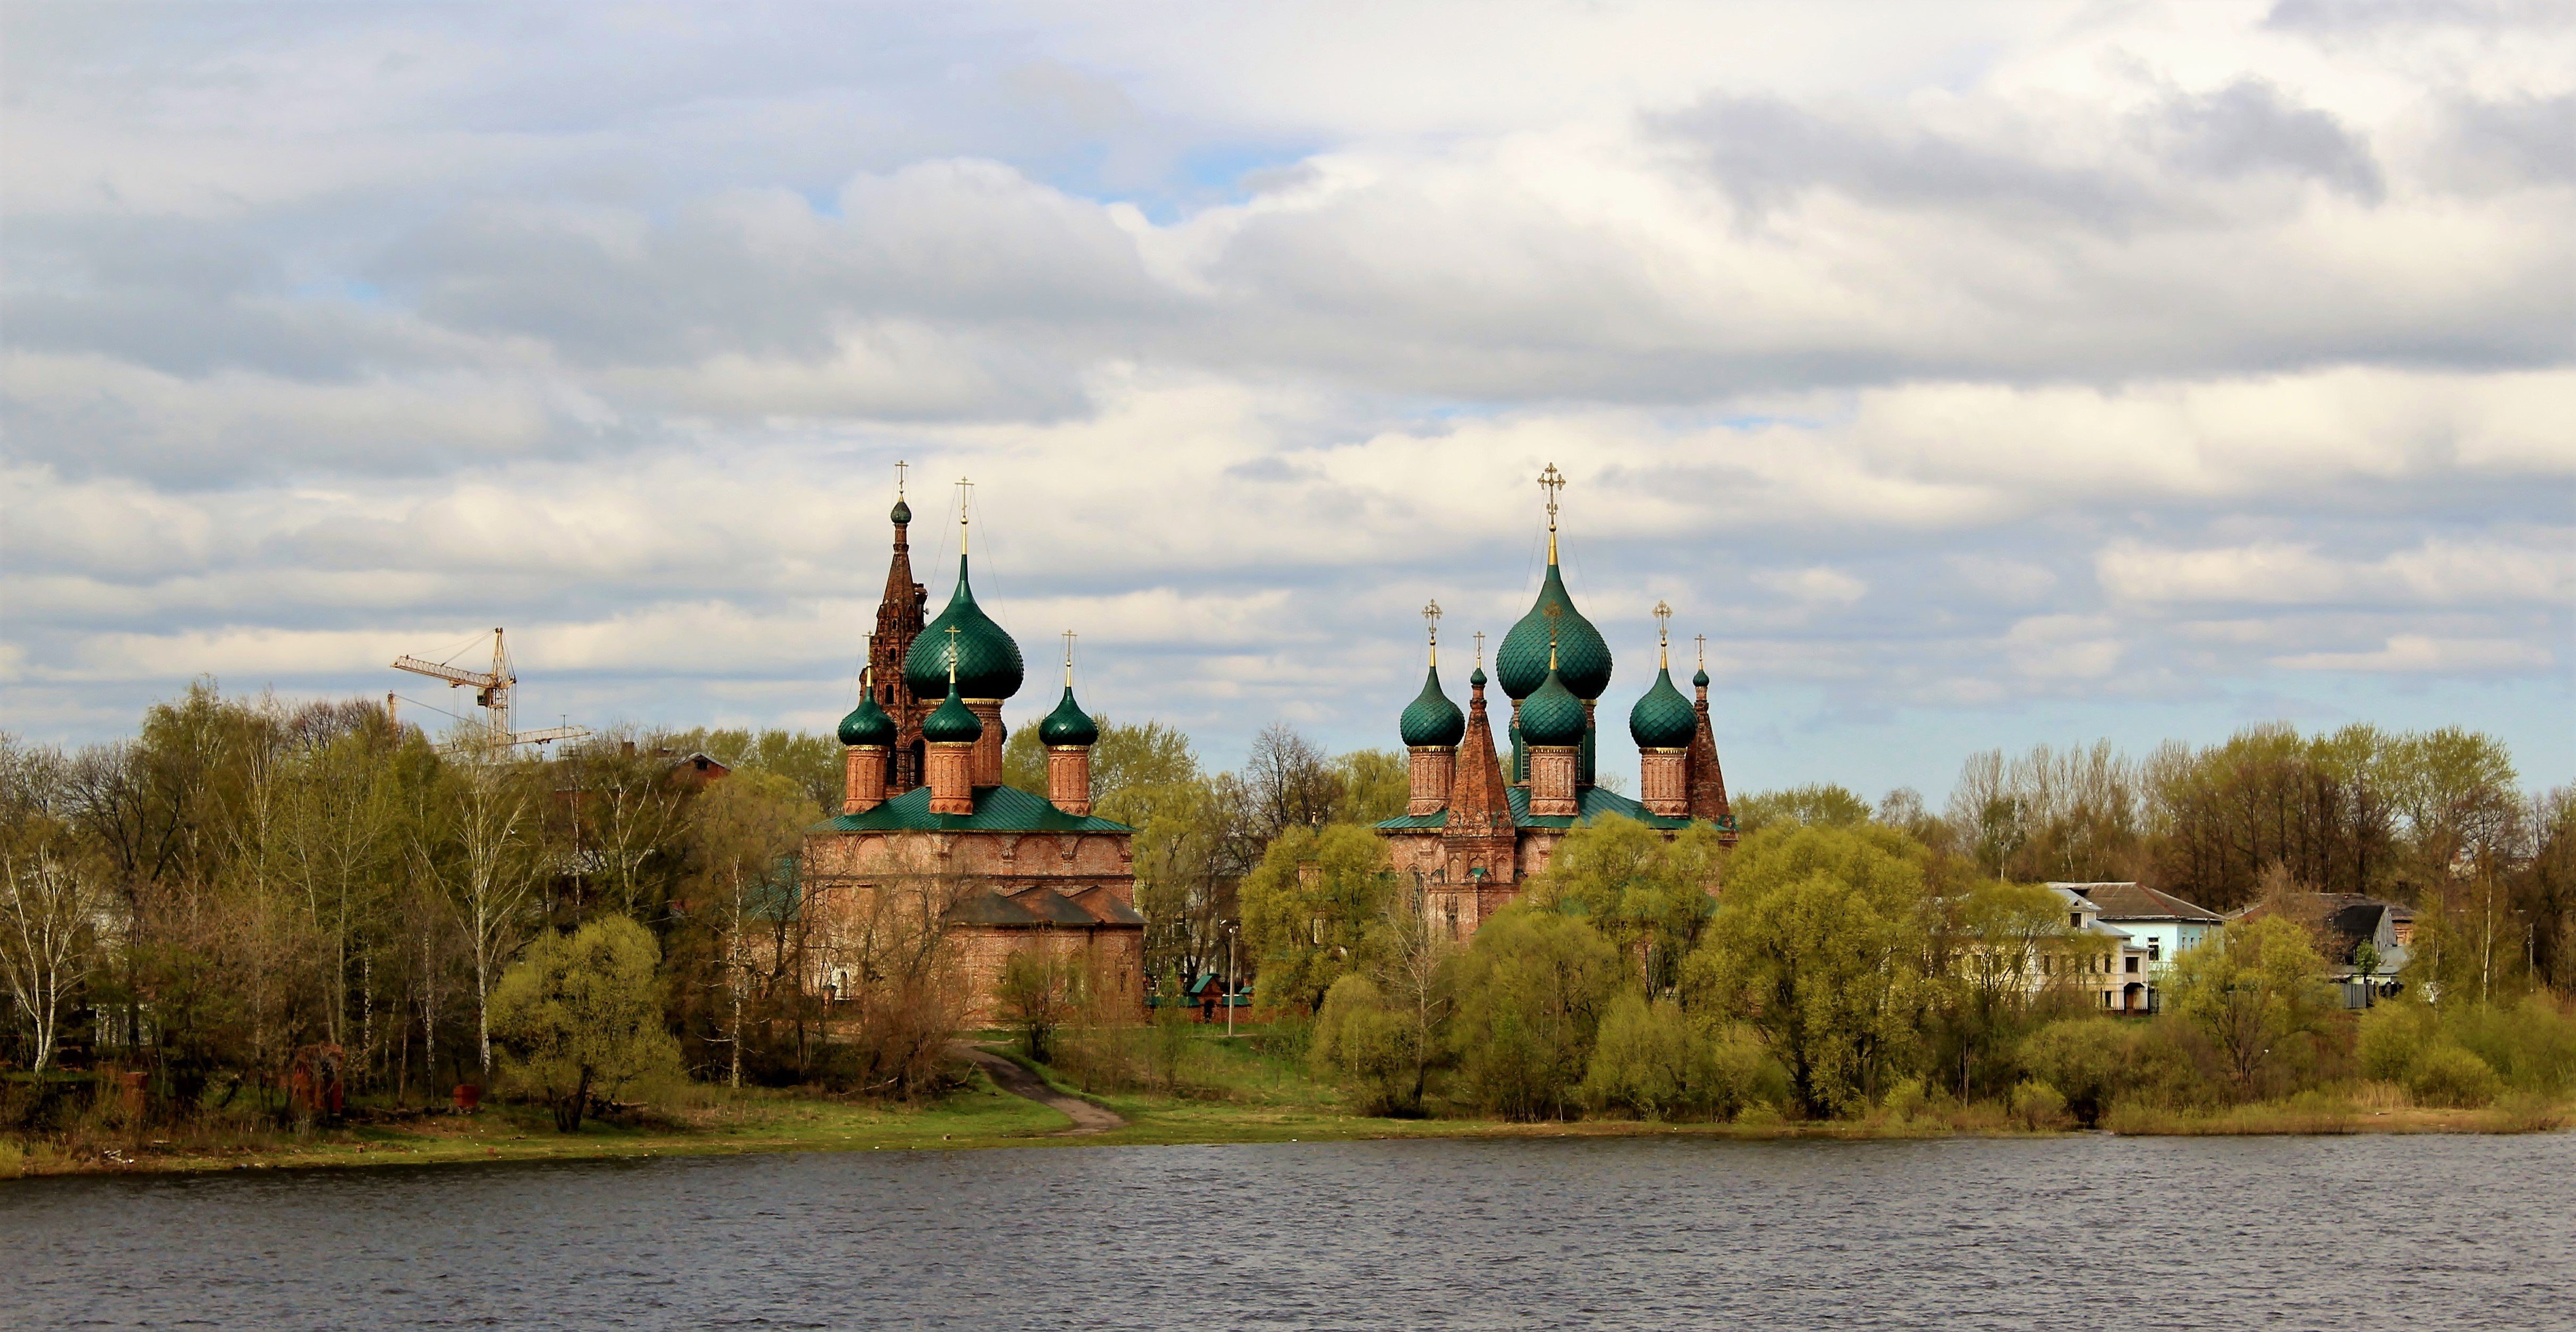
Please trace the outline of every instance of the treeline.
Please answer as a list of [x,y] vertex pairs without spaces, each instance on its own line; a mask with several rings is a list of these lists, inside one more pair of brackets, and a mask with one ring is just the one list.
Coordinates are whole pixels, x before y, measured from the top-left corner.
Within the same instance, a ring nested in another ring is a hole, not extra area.
[[[1245,924],[1266,959],[1262,985],[1276,1003],[1313,1006],[1311,1061],[1371,1112],[1563,1119],[1592,1114],[1677,1119],[1876,1117],[1972,1126],[2116,1123],[2132,1129],[2288,1097],[2379,1097],[2378,1103],[2475,1108],[2516,1092],[2547,1108],[2576,1086],[2576,1018],[2524,968],[2481,973],[2446,916],[2420,923],[2410,998],[2357,1017],[2339,1006],[2317,938],[2287,913],[2229,927],[2221,941],[2188,952],[2161,978],[2165,1011],[2149,1020],[2103,1013],[2090,984],[2115,962],[2102,936],[2066,931],[2064,901],[2044,886],[1988,878],[1977,863],[1874,818],[1814,822],[1778,810],[1727,858],[1721,898],[1701,890],[1719,853],[1713,834],[1693,832],[1671,840],[1617,818],[1575,831],[1521,898],[1463,942],[1427,926],[1416,892],[1354,831],[1287,834],[1244,886]],[[1848,815],[1849,806],[1810,795],[1798,804]]]

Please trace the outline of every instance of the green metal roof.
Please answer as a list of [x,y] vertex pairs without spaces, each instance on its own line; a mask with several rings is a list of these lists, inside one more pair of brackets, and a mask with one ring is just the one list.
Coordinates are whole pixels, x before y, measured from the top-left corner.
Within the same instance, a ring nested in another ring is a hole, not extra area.
[[957,655],[955,675],[961,697],[976,699],[1007,699],[1015,695],[1024,680],[1024,666],[1018,644],[978,606],[971,588],[966,555],[961,554],[957,583],[947,607],[919,632],[905,657],[903,668],[906,682],[916,697],[933,697],[945,691],[950,674],[948,629],[953,625],[961,631],[955,636]]
[[[1684,817],[1668,817],[1655,814],[1639,802],[1600,786],[1578,787],[1578,815],[1569,816],[1534,817],[1528,814],[1528,789],[1524,786],[1506,787],[1506,796],[1517,828],[1566,828],[1591,822],[1608,815],[1618,814],[1657,829],[1677,830],[1690,826],[1694,821]],[[1446,809],[1428,815],[1396,817],[1373,825],[1382,832],[1445,828],[1448,813]]]
[[1689,746],[1696,732],[1697,718],[1693,704],[1674,687],[1668,668],[1660,670],[1654,686],[1633,706],[1630,716],[1631,739],[1642,748],[1683,749]]
[[1409,747],[1432,746],[1445,747],[1458,745],[1464,737],[1465,719],[1459,708],[1446,695],[1440,684],[1435,665],[1428,670],[1422,691],[1403,711],[1399,720],[1400,739]]
[[1077,705],[1072,688],[1068,683],[1057,706],[1040,723],[1039,736],[1042,743],[1051,747],[1089,746],[1096,743],[1099,737],[1098,724]]
[[1559,670],[1550,668],[1543,684],[1523,702],[1520,712],[1520,734],[1524,744],[1532,746],[1569,746],[1581,744],[1590,723],[1581,699],[1566,685]]
[[930,793],[928,787],[916,788],[863,813],[841,815],[814,826],[814,831],[995,831],[1133,833],[1132,827],[1100,817],[1070,815],[1037,795],[1006,786],[977,788],[973,794],[975,812],[970,815],[934,814],[929,811]]
[[[1496,674],[1506,695],[1515,699],[1527,699],[1541,687],[1549,667],[1552,619],[1558,667],[1566,687],[1579,699],[1599,699],[1612,677],[1612,657],[1599,631],[1575,609],[1556,563],[1551,563],[1533,607],[1508,631],[1495,656]],[[1553,618],[1547,612],[1552,606],[1559,613]]]

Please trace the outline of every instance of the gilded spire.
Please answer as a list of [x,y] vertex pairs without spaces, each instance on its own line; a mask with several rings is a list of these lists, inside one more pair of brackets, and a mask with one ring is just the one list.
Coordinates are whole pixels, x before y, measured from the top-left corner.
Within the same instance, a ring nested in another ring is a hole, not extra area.
[[967,552],[969,496],[973,483],[962,476],[956,484],[959,488],[960,510],[960,552],[962,558]]
[[1552,567],[1558,563],[1557,523],[1558,505],[1557,495],[1565,485],[1565,478],[1551,461],[1537,480],[1543,491],[1548,518],[1549,545],[1548,562]]
[[1658,624],[1659,648],[1659,667],[1669,669],[1669,620],[1673,613],[1667,602],[1659,600],[1652,613]]
[[950,640],[947,652],[948,678],[951,693],[954,694],[957,681],[957,665],[959,653],[958,636],[961,631],[959,626],[951,625],[946,630]]
[[1435,598],[1427,603],[1422,613],[1428,625],[1429,641],[1429,662],[1432,667],[1437,668],[1437,624],[1443,613],[1439,607]]
[[1065,641],[1065,658],[1064,663],[1066,688],[1070,689],[1073,683],[1073,656],[1076,633],[1067,629],[1062,635]]

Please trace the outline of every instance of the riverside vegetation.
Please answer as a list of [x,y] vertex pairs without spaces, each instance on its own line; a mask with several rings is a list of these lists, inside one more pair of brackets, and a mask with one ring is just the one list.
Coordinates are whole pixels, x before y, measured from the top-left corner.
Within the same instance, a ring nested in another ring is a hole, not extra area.
[[[2224,1132],[2543,1128],[2563,1121],[2576,1085],[2576,1023],[2565,1002],[2576,957],[2576,799],[2522,796],[2501,743],[2472,733],[2254,730],[2198,751],[2171,745],[2139,763],[2101,747],[1970,758],[1942,813],[1902,789],[1874,806],[1835,786],[1740,799],[1745,841],[1729,852],[1703,831],[1670,841],[1615,818],[1571,836],[1522,901],[1463,942],[1429,928],[1366,825],[1402,809],[1402,757],[1372,750],[1330,758],[1284,727],[1263,733],[1242,770],[1208,773],[1176,731],[1105,723],[1094,763],[1101,813],[1131,824],[1150,967],[1164,983],[1226,967],[1229,924],[1265,1018],[1231,1041],[1165,1007],[1153,1021],[1106,1011],[1083,976],[1026,964],[1006,977],[1007,1041],[1039,1072],[1129,1119],[1103,1142],[1481,1132]],[[0,1173],[673,1151],[943,1146],[1027,1141],[1063,1127],[1063,1115],[998,1091],[955,1054],[964,1000],[936,938],[910,940],[829,1007],[804,987],[791,859],[800,831],[837,800],[839,753],[828,737],[773,731],[610,735],[549,758],[455,758],[369,703],[286,705],[199,688],[150,712],[137,738],[68,754],[0,738],[0,966],[12,1021],[0,1047]],[[2078,953],[2040,879],[2140,878],[2220,910],[2317,887],[2399,898],[2419,912],[2405,997],[2356,1016],[2330,1002],[2317,940],[2281,911],[2179,961],[2153,1019],[2105,1017],[2070,991],[2027,983],[2039,955]],[[1042,790],[1042,755],[1026,730],[1013,737],[1009,780]],[[723,781],[693,782],[681,758],[703,750],[734,769]],[[458,1083],[486,1092],[474,1114],[450,1108]],[[1723,859],[1722,901],[1697,888]]]

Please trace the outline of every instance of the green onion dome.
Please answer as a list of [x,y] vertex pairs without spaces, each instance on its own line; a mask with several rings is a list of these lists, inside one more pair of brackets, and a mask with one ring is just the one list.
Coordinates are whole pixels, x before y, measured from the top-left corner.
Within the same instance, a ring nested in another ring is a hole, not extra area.
[[912,519],[912,513],[907,503],[899,498],[894,505],[890,513],[891,521],[898,525],[908,524]]
[[1024,679],[1023,661],[1017,643],[979,608],[971,590],[966,556],[961,554],[957,583],[950,602],[942,612],[920,631],[905,657],[903,668],[906,683],[916,697],[934,697],[946,690],[950,675],[948,628],[957,627],[955,679],[961,698],[1006,700],[1016,694]]
[[1097,742],[1099,735],[1097,724],[1077,705],[1072,688],[1068,685],[1055,709],[1039,723],[1039,736],[1043,744],[1050,747],[1089,746]]
[[1674,686],[1667,668],[1659,671],[1655,685],[1633,705],[1629,720],[1632,739],[1642,749],[1680,749],[1689,747],[1696,731],[1697,721],[1694,706]]
[[964,704],[955,684],[951,684],[944,701],[927,716],[921,726],[924,741],[935,743],[971,743],[980,739],[984,724]]
[[1399,725],[1402,742],[1409,747],[1454,747],[1464,738],[1465,720],[1461,711],[1445,694],[1440,685],[1435,664],[1428,672],[1422,691],[1402,712]]
[[1692,681],[1696,687],[1705,688],[1711,683],[1710,677],[1703,667],[1695,671]]
[[1582,700],[1564,683],[1560,670],[1549,670],[1541,685],[1523,701],[1520,711],[1520,730],[1523,743],[1533,746],[1575,746],[1581,744],[1588,728],[1588,720]]
[[867,746],[892,747],[898,738],[897,724],[872,696],[868,696],[838,724],[838,737],[845,746]]
[[1496,655],[1496,673],[1507,696],[1526,700],[1540,687],[1548,671],[1550,652],[1550,607],[1555,608],[1555,640],[1557,667],[1566,688],[1579,698],[1597,699],[1606,689],[1612,675],[1612,657],[1598,630],[1576,611],[1564,585],[1558,564],[1551,562],[1535,605],[1506,635]]
[[1473,669],[1469,681],[1471,687],[1481,689],[1488,683],[1488,677],[1480,665]]

